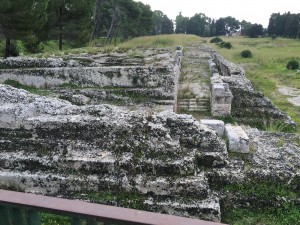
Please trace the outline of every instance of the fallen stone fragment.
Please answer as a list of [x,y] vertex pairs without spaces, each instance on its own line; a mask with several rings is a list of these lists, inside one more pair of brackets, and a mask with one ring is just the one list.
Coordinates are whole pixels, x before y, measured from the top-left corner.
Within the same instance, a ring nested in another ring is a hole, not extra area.
[[225,133],[226,137],[228,140],[228,151],[235,152],[244,153],[248,153],[249,151],[249,138],[245,131],[244,131],[242,127],[238,126],[234,126],[230,124],[226,124],[228,125],[225,125]]

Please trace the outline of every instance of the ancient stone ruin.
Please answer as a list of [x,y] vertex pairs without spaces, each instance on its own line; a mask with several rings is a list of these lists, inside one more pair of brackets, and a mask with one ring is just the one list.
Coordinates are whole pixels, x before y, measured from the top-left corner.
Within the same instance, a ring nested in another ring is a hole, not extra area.
[[[207,69],[211,69],[212,73],[211,94],[212,112],[219,116],[232,114],[241,122],[240,126],[225,124],[219,120],[204,119],[198,122],[192,115],[176,114],[178,79],[184,58],[181,48],[176,51],[158,50],[145,50],[142,55],[130,57],[130,52],[125,54],[69,56],[65,59],[44,59],[22,58],[2,60],[0,64],[0,81],[15,79],[24,85],[43,87],[48,96],[37,95],[4,84],[0,84],[0,188],[84,200],[100,203],[147,210],[214,221],[221,221],[222,215],[228,209],[234,207],[248,208],[279,204],[284,200],[276,195],[272,198],[251,198],[225,188],[240,185],[266,184],[271,185],[286,185],[295,192],[299,194],[300,186],[299,160],[300,154],[300,138],[298,134],[270,133],[241,124],[250,124],[262,110],[271,118],[292,124],[290,118],[271,104],[268,99],[254,91],[250,83],[239,68],[230,64],[206,46],[201,44],[187,48],[187,53],[201,51],[200,57],[205,57]],[[285,198],[285,201],[300,201],[294,198]],[[199,55],[193,55],[195,62]],[[217,99],[218,95],[224,99]]]

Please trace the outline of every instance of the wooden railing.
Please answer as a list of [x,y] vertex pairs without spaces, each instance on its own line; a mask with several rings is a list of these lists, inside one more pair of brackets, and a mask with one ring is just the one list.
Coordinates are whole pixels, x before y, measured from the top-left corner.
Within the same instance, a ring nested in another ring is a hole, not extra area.
[[181,217],[143,211],[117,207],[95,204],[81,201],[64,199],[24,193],[2,190],[0,188],[0,225],[41,225],[40,213],[44,212],[67,216],[70,217],[70,225],[121,225],[125,224],[132,225],[216,225],[221,224],[211,222]]

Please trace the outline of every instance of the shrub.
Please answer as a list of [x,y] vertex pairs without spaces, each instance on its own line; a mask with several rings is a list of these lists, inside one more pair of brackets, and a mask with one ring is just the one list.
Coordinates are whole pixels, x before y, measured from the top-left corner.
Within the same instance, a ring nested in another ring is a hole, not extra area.
[[295,70],[299,68],[299,62],[295,60],[291,60],[287,63],[286,68],[290,70]]
[[229,42],[225,42],[223,41],[219,43],[219,45],[221,48],[225,48],[230,49],[232,48],[232,44]]
[[252,58],[252,52],[249,50],[243,50],[240,55],[244,58]]
[[9,52],[10,50],[10,56],[16,57],[19,56],[19,51],[20,53],[19,46],[18,48],[17,43],[13,42],[11,42]]
[[223,41],[222,39],[218,37],[215,37],[211,39],[210,42],[211,43],[219,43]]

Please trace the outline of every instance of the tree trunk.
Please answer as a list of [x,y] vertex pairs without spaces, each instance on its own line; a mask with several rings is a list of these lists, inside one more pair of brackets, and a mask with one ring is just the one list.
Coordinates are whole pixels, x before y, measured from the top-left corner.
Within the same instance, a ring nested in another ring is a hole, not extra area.
[[62,50],[63,48],[63,18],[62,13],[63,13],[62,11],[63,9],[61,5],[59,12],[59,50]]
[[103,0],[97,0],[95,4],[94,17],[94,19],[95,23],[93,32],[91,38],[92,41],[94,38],[98,38],[100,35],[101,29],[100,31],[101,27],[101,22],[102,22],[101,20],[102,18],[101,13],[103,12],[101,12]]
[[7,37],[6,38],[6,42],[5,53],[4,58],[6,58],[10,56],[11,41],[11,38]]
[[120,11],[118,7],[116,6],[113,13],[111,23],[110,28],[107,35],[105,45],[112,42],[112,40],[115,34],[115,32],[117,28],[119,21],[119,17]]

